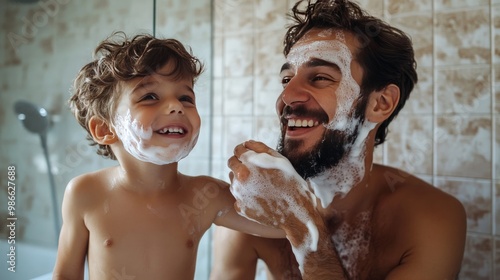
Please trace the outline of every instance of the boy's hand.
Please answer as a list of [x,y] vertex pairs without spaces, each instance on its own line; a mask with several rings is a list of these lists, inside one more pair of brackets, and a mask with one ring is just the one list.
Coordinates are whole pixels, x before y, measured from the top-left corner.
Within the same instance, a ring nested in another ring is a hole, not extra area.
[[231,184],[230,190],[236,199],[235,208],[239,214],[259,223],[283,229],[294,246],[312,242],[311,237],[316,235],[318,223],[323,223],[316,208],[316,197],[309,188],[308,184],[294,169],[290,162],[282,155],[260,142],[248,141],[237,146],[234,151],[234,156],[229,159],[228,166],[232,170],[230,174]]

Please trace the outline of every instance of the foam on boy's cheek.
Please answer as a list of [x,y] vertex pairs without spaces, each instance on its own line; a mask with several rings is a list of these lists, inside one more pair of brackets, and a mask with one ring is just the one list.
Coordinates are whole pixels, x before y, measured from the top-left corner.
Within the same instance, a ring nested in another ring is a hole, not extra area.
[[125,116],[119,115],[115,118],[115,130],[126,151],[139,160],[159,165],[169,164],[178,161],[187,156],[197,142],[198,134],[194,135],[189,143],[182,145],[174,143],[169,143],[167,147],[153,145],[147,141],[150,141],[153,135],[153,131],[151,127],[145,127],[132,117],[129,110]]

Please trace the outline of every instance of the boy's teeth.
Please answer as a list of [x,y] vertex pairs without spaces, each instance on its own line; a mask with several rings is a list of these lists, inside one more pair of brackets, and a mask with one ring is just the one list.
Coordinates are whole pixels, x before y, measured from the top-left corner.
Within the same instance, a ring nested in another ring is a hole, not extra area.
[[175,133],[184,134],[184,132],[182,128],[164,128],[159,131],[159,133],[165,134],[166,133]]

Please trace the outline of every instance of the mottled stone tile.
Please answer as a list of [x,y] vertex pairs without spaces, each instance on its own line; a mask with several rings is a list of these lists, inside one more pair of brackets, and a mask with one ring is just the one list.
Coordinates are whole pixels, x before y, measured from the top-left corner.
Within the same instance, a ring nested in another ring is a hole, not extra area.
[[287,5],[286,1],[280,0],[255,0],[255,14],[254,18],[255,22],[255,29],[259,31],[270,30],[276,30],[280,31],[284,30],[286,23],[286,19]]
[[214,160],[221,159],[223,159],[223,156],[226,151],[225,147],[223,147],[222,143],[224,143],[224,135],[226,134],[225,130],[224,121],[225,117],[219,116],[213,116],[212,119],[212,126],[213,132],[217,132],[216,133],[212,133],[212,147],[211,145],[212,156]]
[[229,36],[225,38],[224,43],[224,71],[225,77],[239,77],[252,75],[254,66],[253,60],[254,52],[253,42],[254,38],[251,36],[245,35],[247,36]]
[[[495,143],[494,142],[495,148],[495,154],[496,152],[495,159],[495,174],[496,178],[493,178],[500,180],[500,115],[497,114],[495,117]],[[499,213],[498,217],[500,217],[500,212]],[[498,207],[499,211],[500,211],[500,207],[499,209]],[[500,226],[499,229],[500,231]]]
[[285,29],[279,30],[261,32],[257,32],[255,36],[256,40],[255,45],[254,75],[262,75],[266,74],[279,81],[279,74],[281,67],[285,61],[283,50],[283,40]]
[[[428,13],[422,13],[391,17],[390,23],[399,28],[410,36],[412,40],[415,53],[415,58],[419,67],[429,67],[433,65],[433,39],[432,34],[433,22],[432,15]],[[413,3],[417,3],[414,0]]]
[[500,113],[500,63],[494,65],[494,88],[495,108],[495,113],[498,114]]
[[417,12],[424,11],[431,11],[432,9],[432,1],[430,0],[419,1],[411,0],[389,0],[385,3],[387,3],[387,10],[389,15],[401,14],[402,13],[404,14]]
[[218,0],[216,5],[221,5],[221,10],[225,13],[214,15],[216,16],[223,17],[224,22],[223,31],[225,35],[234,34],[247,34],[251,33],[254,29],[254,17],[255,1],[227,0]]
[[388,164],[397,167],[410,173],[432,174],[433,137],[432,130],[432,116],[413,116],[406,115],[398,116],[390,125],[390,131],[388,135],[388,143],[387,148]]
[[492,260],[493,242],[491,236],[479,235],[468,235],[466,241],[465,248],[465,252],[460,274],[458,279],[485,280],[492,280]]
[[497,280],[500,275],[500,238],[496,236],[495,241],[495,255],[493,265],[494,263],[494,274]]
[[359,0],[354,2],[360,3],[358,4],[371,15],[379,18],[383,18],[384,14],[384,0]]
[[466,211],[467,217],[467,228],[468,232],[471,232],[487,234],[492,234],[492,203],[491,180],[464,180],[438,177],[436,184],[438,188],[452,195],[461,201]]
[[[494,181],[494,188],[495,192],[494,197],[495,201],[494,206],[495,207],[494,209],[496,216],[496,222],[495,220],[496,226],[496,230],[495,235],[497,235],[497,238],[500,238],[500,179],[498,179]],[[500,248],[498,245],[497,248],[496,246],[497,250],[500,254]]]
[[434,101],[433,94],[434,83],[433,74],[433,69],[429,67],[417,67],[418,81],[410,95],[409,99],[406,102],[404,108],[398,113],[404,115],[409,114],[432,114]]
[[386,144],[387,143],[383,143],[383,144],[376,146],[374,150],[373,157],[373,163],[383,164],[387,164],[384,161],[384,155],[387,149]]
[[236,117],[228,117],[224,118],[224,123],[223,158],[229,159],[233,154],[234,148],[245,141],[252,139],[253,135],[253,117]]
[[465,11],[440,12],[436,13],[435,34],[434,42],[436,50],[436,65],[449,65],[479,63],[488,63],[490,60],[490,29],[489,10],[486,8],[463,10]]
[[491,116],[466,116],[456,115],[454,116],[441,116],[437,118],[437,128],[435,134],[435,139],[437,147],[436,153],[437,161],[437,175],[444,176],[449,176],[491,179],[492,169],[491,162],[492,158],[491,141]]
[[490,67],[486,66],[479,66],[477,67],[465,67],[446,69],[437,69],[436,81],[438,81],[437,90],[437,114],[452,113],[491,113],[491,94]]
[[253,93],[255,105],[254,106],[254,116],[270,116],[278,119],[276,110],[276,106],[277,99],[280,95],[283,89],[278,76],[276,75],[268,75],[264,76],[255,76],[254,81],[254,91]]
[[494,57],[493,59],[494,63],[500,63],[500,5],[496,5],[498,6],[492,6],[491,11],[493,19],[492,26],[493,30],[494,50]]
[[229,78],[224,80],[224,99],[223,101],[224,115],[251,115],[253,108],[253,77],[245,77],[243,78]]
[[278,141],[280,137],[280,125],[279,121],[277,117],[254,117],[254,130],[252,139],[263,142],[272,149],[276,149]]
[[213,86],[212,99],[212,112],[211,112],[213,116],[222,116],[224,113],[224,99],[225,95],[224,88],[224,83],[225,79],[219,78],[214,78],[212,82]]
[[451,8],[463,8],[472,7],[485,6],[489,4],[489,0],[434,0],[435,10],[448,10]]

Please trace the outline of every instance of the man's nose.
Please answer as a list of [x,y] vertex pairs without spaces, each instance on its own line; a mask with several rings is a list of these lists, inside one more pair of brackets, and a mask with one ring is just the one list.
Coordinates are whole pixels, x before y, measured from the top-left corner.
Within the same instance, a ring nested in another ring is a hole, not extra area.
[[310,93],[307,87],[306,81],[302,80],[297,77],[293,77],[288,83],[281,94],[281,98],[282,102],[286,105],[291,105],[294,103],[300,103],[307,102],[310,98]]

